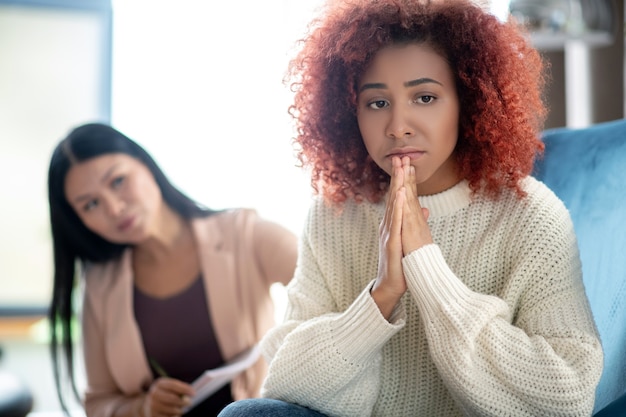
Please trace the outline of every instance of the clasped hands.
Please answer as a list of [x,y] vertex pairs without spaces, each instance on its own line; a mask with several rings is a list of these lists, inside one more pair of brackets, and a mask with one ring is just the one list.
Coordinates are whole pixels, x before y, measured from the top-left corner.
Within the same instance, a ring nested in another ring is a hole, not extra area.
[[402,258],[411,252],[433,242],[430,230],[427,223],[429,213],[427,209],[420,206],[417,194],[417,183],[415,169],[410,163],[410,157],[393,157],[391,181],[386,202],[386,210],[379,228],[379,257],[378,276],[370,293],[385,318],[389,319],[395,307],[407,289],[402,267]]

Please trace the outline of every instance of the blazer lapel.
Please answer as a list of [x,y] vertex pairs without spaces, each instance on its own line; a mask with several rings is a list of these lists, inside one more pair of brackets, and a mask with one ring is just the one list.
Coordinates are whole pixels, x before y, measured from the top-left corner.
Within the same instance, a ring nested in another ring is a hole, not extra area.
[[198,219],[192,223],[195,236],[197,240],[200,257],[201,267],[211,320],[223,358],[227,361],[242,351],[247,335],[242,330],[242,326],[238,324],[241,301],[237,287],[235,258],[235,254],[232,249],[226,248],[223,232],[219,225],[220,217],[228,214],[224,213]]

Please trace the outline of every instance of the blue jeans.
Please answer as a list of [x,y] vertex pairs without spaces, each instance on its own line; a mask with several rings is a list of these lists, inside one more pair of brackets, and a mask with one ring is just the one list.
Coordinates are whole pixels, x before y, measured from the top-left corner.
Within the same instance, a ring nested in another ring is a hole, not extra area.
[[326,417],[325,415],[306,407],[278,400],[266,398],[255,398],[236,401],[230,404],[221,411],[218,417],[309,417]]

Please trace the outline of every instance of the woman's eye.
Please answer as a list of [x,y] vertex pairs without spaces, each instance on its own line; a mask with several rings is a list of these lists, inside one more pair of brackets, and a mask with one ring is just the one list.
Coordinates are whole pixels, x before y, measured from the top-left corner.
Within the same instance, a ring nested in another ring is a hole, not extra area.
[[112,188],[116,188],[120,186],[124,182],[125,178],[124,176],[118,176],[120,177],[116,177],[112,180],[111,185]]
[[376,100],[374,101],[369,103],[368,106],[369,108],[376,109],[380,109],[388,106],[388,105],[387,101],[383,100]]
[[416,102],[423,104],[428,104],[432,102],[436,99],[434,96],[428,95],[421,95],[416,98]]
[[83,211],[88,212],[86,211],[90,211],[94,209],[98,206],[98,201],[95,199],[94,199],[86,202],[83,207]]

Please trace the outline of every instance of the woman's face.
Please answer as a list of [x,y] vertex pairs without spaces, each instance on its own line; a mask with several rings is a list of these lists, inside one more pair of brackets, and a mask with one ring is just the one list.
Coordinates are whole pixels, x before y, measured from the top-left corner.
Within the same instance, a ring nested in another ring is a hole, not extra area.
[[126,154],[116,153],[103,155],[72,166],[65,177],[65,194],[66,198],[86,227],[110,242],[125,244],[138,244],[153,235],[163,206],[163,199],[159,188],[152,174],[145,165],[138,160]]
[[364,143],[372,160],[391,176],[392,156],[409,156],[416,171],[418,195],[428,195],[442,192],[460,181],[454,151],[458,136],[459,110],[459,100],[452,71],[446,60],[426,44],[409,44],[387,47],[380,50],[376,55],[360,81],[357,104],[357,120]]

